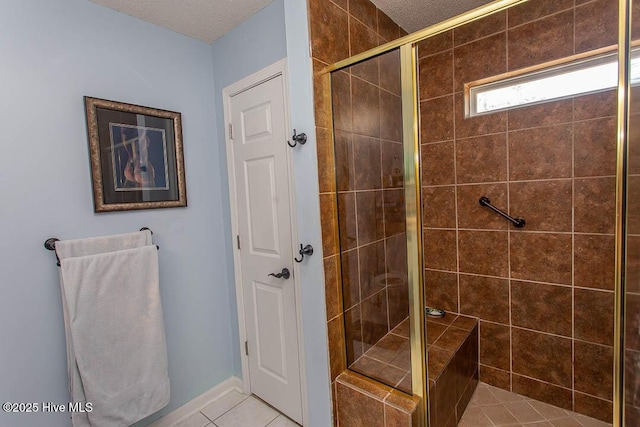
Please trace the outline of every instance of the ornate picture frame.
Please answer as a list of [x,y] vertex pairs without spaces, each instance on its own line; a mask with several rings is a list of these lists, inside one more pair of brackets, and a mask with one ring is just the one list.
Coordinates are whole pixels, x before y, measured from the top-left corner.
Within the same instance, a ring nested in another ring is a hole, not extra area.
[[101,212],[178,207],[187,207],[183,149],[181,113],[84,96],[85,104],[94,199],[94,212]]

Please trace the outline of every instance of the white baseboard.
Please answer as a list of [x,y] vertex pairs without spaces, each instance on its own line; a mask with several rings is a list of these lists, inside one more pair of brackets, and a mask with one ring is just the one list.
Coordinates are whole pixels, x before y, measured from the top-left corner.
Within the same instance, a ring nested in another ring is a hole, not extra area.
[[199,411],[223,395],[233,390],[242,393],[242,380],[233,376],[178,408],[152,423],[147,427],[172,427],[187,418],[194,413]]

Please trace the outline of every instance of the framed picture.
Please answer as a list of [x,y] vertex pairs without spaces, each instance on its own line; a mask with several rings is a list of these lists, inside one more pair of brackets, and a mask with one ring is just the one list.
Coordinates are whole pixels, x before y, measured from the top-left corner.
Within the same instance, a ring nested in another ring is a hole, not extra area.
[[100,212],[187,206],[183,151],[181,115],[180,113],[89,97],[85,97],[86,114],[93,186],[94,204],[95,212]]

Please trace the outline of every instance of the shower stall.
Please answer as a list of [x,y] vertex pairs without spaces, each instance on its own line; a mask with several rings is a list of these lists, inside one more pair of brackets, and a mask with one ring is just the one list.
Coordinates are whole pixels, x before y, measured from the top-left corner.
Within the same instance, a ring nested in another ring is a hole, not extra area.
[[[345,367],[389,392],[413,396],[417,406],[411,422],[436,427],[458,424],[479,382],[618,426],[640,426],[640,122],[634,66],[637,8],[625,0],[545,1],[499,0],[457,17],[368,50],[319,71],[330,99],[333,151],[337,274],[341,288],[341,345],[330,350],[344,352]],[[338,390],[334,397],[338,407],[343,397]],[[433,308],[446,311],[443,318]]]

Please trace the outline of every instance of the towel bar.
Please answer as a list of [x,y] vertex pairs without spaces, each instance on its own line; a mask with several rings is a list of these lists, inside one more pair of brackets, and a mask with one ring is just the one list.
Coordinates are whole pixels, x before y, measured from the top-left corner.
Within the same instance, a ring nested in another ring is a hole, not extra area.
[[[45,240],[44,245],[45,249],[52,251],[55,251],[55,243],[61,239],[55,238],[47,238],[49,239]],[[153,236],[153,231],[147,227],[143,227],[139,230],[141,231],[148,230]],[[60,266],[60,261],[56,253],[57,265],[58,266]],[[158,245],[155,245],[158,251],[160,249]]]

